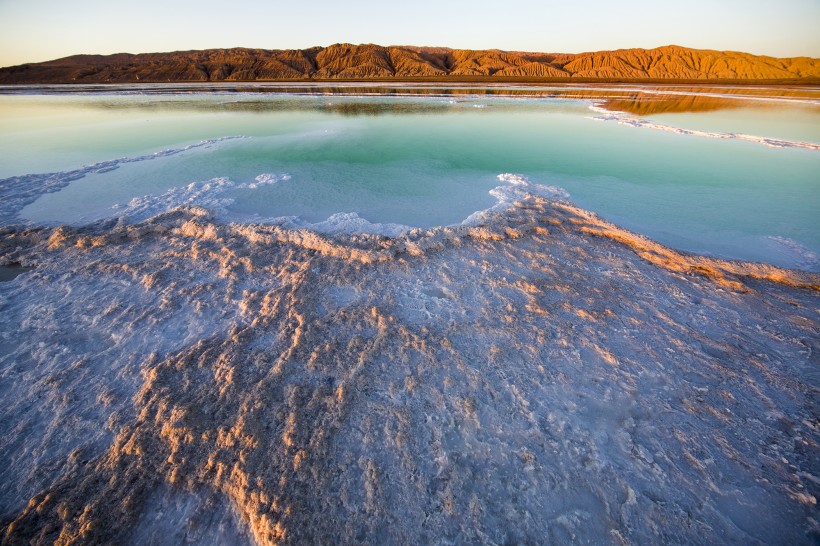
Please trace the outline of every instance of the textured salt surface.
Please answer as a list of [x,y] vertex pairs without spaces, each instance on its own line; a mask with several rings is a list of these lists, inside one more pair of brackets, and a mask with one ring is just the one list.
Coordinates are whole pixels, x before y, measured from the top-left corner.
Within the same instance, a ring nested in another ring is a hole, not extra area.
[[18,264],[11,264],[7,265],[0,265],[0,282],[7,282],[12,280],[21,274],[25,273],[29,269],[23,267]]
[[225,225],[200,206],[184,207],[130,224],[111,222],[72,228],[4,228],[0,233],[0,262],[37,266],[0,287],[0,509],[5,542],[81,544],[98,542],[413,543],[815,543],[820,537],[816,504],[820,489],[818,434],[819,275],[680,254],[604,222],[594,215],[560,201],[560,189],[537,189],[518,176],[504,174],[500,207],[449,228],[407,230],[395,239],[378,234],[329,234],[279,225]]

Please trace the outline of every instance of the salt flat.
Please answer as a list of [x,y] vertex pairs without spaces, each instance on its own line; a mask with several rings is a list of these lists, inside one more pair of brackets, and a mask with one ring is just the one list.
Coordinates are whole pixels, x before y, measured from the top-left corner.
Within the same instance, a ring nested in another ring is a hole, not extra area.
[[[443,225],[414,226],[392,217],[336,207],[336,215],[255,215],[247,208],[256,196],[292,189],[305,171],[269,169],[264,177],[259,162],[223,176],[160,184],[92,217],[37,221],[20,213],[49,195],[115,180],[131,166],[166,174],[182,165],[220,165],[219,157],[241,157],[259,136],[194,143],[120,161],[6,178],[2,185],[0,263],[32,267],[0,287],[0,511],[6,543],[368,543],[603,543],[613,544],[814,543],[820,535],[815,508],[820,488],[817,448],[820,277],[810,264],[812,225],[802,225],[790,236],[809,267],[798,268],[686,253],[619,226],[579,205],[567,178],[528,169],[498,172],[491,156],[474,188],[465,169],[452,187],[486,196],[486,204]],[[684,148],[717,145],[723,153],[756,154],[767,168],[803,176],[773,158],[788,159],[810,171],[816,152],[683,135],[588,120],[589,126],[639,140],[672,139]],[[273,162],[317,152],[345,156],[350,132],[259,149]],[[596,114],[584,103],[572,112],[568,127]],[[480,127],[484,110],[468,104],[465,124]],[[621,163],[599,163],[589,153],[591,169],[630,171]],[[368,157],[365,153],[332,165],[339,173]],[[397,184],[390,191],[406,205],[411,188]],[[778,223],[767,223],[765,236],[777,236]],[[429,126],[409,113],[420,134]]]

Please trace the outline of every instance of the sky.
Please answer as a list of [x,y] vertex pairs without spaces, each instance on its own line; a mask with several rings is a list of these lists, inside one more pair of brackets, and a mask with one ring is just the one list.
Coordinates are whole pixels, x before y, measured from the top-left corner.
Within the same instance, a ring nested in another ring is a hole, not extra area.
[[456,48],[577,53],[581,52],[636,47],[648,48],[671,44],[704,49],[732,50],[776,56],[820,56],[820,0],[688,0],[684,3],[653,0],[538,0],[474,1],[418,0],[403,3],[369,0],[306,0],[302,1],[256,0],[0,0],[0,67],[42,61],[83,53],[152,52],[213,48],[244,47],[271,49],[303,48],[344,42],[392,45],[446,46]]

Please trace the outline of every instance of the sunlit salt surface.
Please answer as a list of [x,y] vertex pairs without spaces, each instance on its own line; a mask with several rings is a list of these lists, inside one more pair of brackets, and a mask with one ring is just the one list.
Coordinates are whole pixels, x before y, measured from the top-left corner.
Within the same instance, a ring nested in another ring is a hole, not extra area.
[[[17,210],[5,210],[7,222],[78,224],[130,214],[129,203],[150,200],[173,208],[175,198],[192,199],[183,189],[191,184],[218,189],[220,209],[226,221],[285,221],[334,229],[362,229],[369,223],[397,233],[397,226],[424,227],[455,224],[496,202],[489,194],[501,173],[516,172],[539,184],[562,186],[573,201],[636,231],[680,249],[722,257],[766,261],[783,266],[816,269],[820,243],[818,175],[820,168],[820,107],[805,95],[789,100],[747,92],[739,99],[731,93],[708,93],[697,100],[743,102],[744,109],[637,116],[629,113],[601,112],[600,97],[621,98],[635,89],[604,89],[588,93],[590,100],[562,97],[583,95],[583,89],[553,91],[513,88],[506,97],[501,88],[449,90],[409,88],[420,96],[358,96],[354,87],[345,94],[317,95],[322,89],[301,89],[312,94],[292,95],[219,89],[213,94],[151,87],[134,90],[52,95],[18,94],[0,96],[1,177],[50,172],[52,180],[71,170],[74,180],[52,184],[48,194],[36,195],[37,177],[21,184],[36,192]],[[113,169],[76,174],[81,166],[128,157]],[[674,89],[648,95],[654,101],[680,100],[687,90]],[[698,136],[743,133],[743,139],[705,139]],[[259,176],[271,176],[284,183],[252,185]],[[660,130],[634,130],[634,120]],[[152,154],[163,150],[182,151],[158,159]],[[15,193],[8,179],[2,182],[6,195]],[[211,196],[199,191],[198,200],[205,205]],[[774,138],[780,149],[762,149]],[[185,149],[206,139],[215,142]],[[620,123],[596,123],[608,117]]]
[[[175,86],[72,87],[8,89],[0,98],[0,221],[0,542],[14,544],[701,544],[816,544],[820,538],[816,504],[820,494],[818,379],[820,280],[817,270],[817,139],[792,121],[818,118],[811,88],[535,88],[395,86],[391,87]],[[716,259],[675,249],[764,260],[760,262]]]

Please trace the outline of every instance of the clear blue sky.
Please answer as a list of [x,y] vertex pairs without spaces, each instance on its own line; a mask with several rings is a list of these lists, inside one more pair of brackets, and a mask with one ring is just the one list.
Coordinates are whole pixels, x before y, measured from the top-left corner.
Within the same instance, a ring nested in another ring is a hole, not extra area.
[[368,0],[215,1],[211,0],[0,0],[0,66],[42,61],[80,53],[150,52],[242,46],[273,49],[298,48],[344,42],[389,45],[430,45],[477,49],[490,48],[531,51],[574,52],[674,44],[698,48],[744,51],[775,56],[820,56],[820,0],[691,0],[676,2],[645,0],[538,0],[474,1],[418,0],[403,3]]

